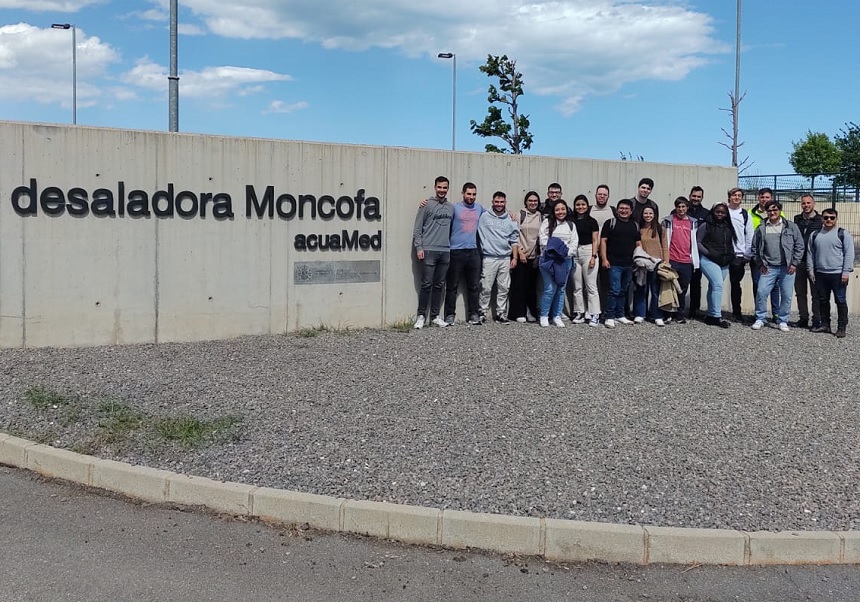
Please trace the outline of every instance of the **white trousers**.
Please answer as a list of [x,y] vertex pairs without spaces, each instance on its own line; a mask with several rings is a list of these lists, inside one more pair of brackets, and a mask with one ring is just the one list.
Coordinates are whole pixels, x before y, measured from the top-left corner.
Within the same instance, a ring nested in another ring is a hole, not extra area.
[[510,258],[496,258],[484,257],[482,261],[482,270],[481,291],[479,301],[481,311],[484,315],[489,317],[489,306],[493,285],[496,284],[497,291],[496,298],[496,314],[498,318],[507,318],[508,310],[508,295],[510,287]]
[[598,293],[597,282],[599,267],[599,259],[595,259],[594,267],[589,270],[588,266],[593,254],[592,245],[580,245],[577,252],[576,261],[577,267],[573,275],[574,290],[573,295],[574,313],[585,313],[585,301],[583,297],[583,291],[585,291],[587,298],[588,314],[595,315],[601,313],[600,301]]

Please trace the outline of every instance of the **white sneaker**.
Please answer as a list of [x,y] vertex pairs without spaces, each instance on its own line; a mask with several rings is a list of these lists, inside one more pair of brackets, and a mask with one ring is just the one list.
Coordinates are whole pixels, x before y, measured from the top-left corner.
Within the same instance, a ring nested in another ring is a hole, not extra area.
[[414,329],[421,329],[424,327],[426,319],[424,315],[421,315],[417,317],[417,318],[414,325]]
[[557,327],[564,328],[565,326],[564,322],[563,321],[560,316],[556,316],[553,320],[553,324]]
[[661,327],[665,326],[665,323],[663,319],[655,319],[655,325],[659,327]]
[[779,323],[778,328],[781,332],[788,332],[791,330],[790,329],[787,323],[783,322]]
[[584,314],[580,313],[576,313],[573,318],[572,321],[573,324],[582,324],[585,322],[585,318]]
[[636,316],[633,321],[635,324],[639,324],[644,322],[644,318],[640,316]]
[[599,315],[597,314],[592,314],[590,318],[589,325],[589,326],[594,327],[598,327],[599,325]]
[[764,322],[761,320],[756,320],[751,327],[752,330],[759,330],[763,328]]
[[626,325],[632,325],[636,322],[629,320],[629,319],[625,317],[621,317],[616,320],[618,323]]
[[448,327],[449,325],[445,320],[438,316],[432,320],[431,323],[436,326],[442,328]]
[[548,317],[546,317],[542,316],[541,318],[540,316],[540,326],[543,327],[547,327],[549,326],[549,322]]
[[616,321],[613,319],[606,319],[604,323],[605,327],[611,329],[612,329],[616,327]]
[[527,322],[527,318],[525,317],[518,317],[517,319],[516,317],[516,322],[521,323],[525,323]]

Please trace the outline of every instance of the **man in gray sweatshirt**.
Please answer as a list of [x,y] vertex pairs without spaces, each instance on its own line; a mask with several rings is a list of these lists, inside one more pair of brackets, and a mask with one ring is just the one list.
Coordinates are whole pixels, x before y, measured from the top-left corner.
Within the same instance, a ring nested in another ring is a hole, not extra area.
[[516,266],[518,257],[519,227],[506,211],[506,196],[504,192],[498,191],[493,194],[492,211],[485,211],[480,217],[478,223],[478,237],[482,260],[482,278],[479,304],[482,317],[485,320],[488,313],[492,289],[495,283],[497,289],[496,306],[496,315],[498,322],[508,323],[508,293],[510,286],[510,270]]
[[854,256],[854,244],[851,234],[837,225],[838,213],[836,209],[828,208],[821,212],[823,226],[820,231],[811,233],[808,243],[807,264],[811,280],[815,283],[819,305],[820,326],[813,328],[812,332],[831,333],[830,313],[830,296],[833,292],[837,309],[837,324],[836,337],[842,338],[846,336],[848,309],[846,295],[849,276],[853,270]]
[[454,212],[453,207],[447,200],[449,181],[445,176],[438,176],[434,184],[435,196],[428,198],[427,204],[418,210],[413,230],[413,243],[418,261],[422,263],[422,275],[418,301],[417,317],[413,328],[419,329],[423,328],[427,319],[428,303],[430,306],[430,319],[433,324],[440,327],[449,326],[439,315],[444,295],[444,283],[450,261],[450,231]]

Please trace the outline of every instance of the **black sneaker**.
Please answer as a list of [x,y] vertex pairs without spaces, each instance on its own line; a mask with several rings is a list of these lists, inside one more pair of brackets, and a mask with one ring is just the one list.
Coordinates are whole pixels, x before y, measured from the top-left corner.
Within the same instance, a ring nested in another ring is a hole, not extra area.
[[808,319],[798,319],[797,321],[789,323],[790,326],[798,328],[805,328],[803,329],[809,328],[809,323]]
[[706,325],[710,325],[715,326],[719,325],[720,319],[716,317],[706,315],[704,318],[704,322]]
[[510,323],[510,319],[506,317],[499,317],[495,320],[498,322],[502,324],[505,324]]
[[455,316],[453,315],[449,315],[445,317],[445,322],[450,326],[454,326],[456,321]]
[[480,325],[483,323],[481,318],[478,314],[474,314],[470,316],[469,315],[468,322],[470,325]]
[[681,315],[676,316],[673,321],[677,324],[686,324],[687,322],[686,318],[685,318]]
[[731,326],[730,325],[729,321],[721,318],[718,321],[717,325],[721,328],[727,329]]
[[835,336],[838,338],[845,338],[846,336],[846,330],[844,329],[837,329],[836,333],[835,331]]
[[776,315],[772,315],[771,320],[772,323],[777,324],[779,323],[779,317]]
[[831,329],[830,325],[826,325],[822,324],[820,325],[812,328],[811,331],[813,333],[824,333],[831,334]]

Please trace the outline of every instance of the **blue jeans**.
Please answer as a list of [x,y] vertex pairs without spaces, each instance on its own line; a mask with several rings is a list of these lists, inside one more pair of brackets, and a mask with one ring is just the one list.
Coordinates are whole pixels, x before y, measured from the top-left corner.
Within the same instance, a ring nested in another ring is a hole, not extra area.
[[[752,262],[750,265],[751,278],[752,277],[754,302],[757,308],[758,302],[758,290],[762,274],[761,273],[761,265]],[[782,290],[778,287],[774,287],[771,293],[770,302],[773,315],[778,315],[781,304],[780,295]]]
[[707,302],[707,316],[721,318],[721,307],[723,292],[723,285],[729,271],[728,266],[720,266],[706,257],[700,257],[700,264],[702,273],[708,281]]
[[624,317],[628,289],[632,278],[633,266],[610,266],[609,271],[609,305],[607,319],[616,319]]
[[[557,284],[551,272],[541,266],[540,270],[542,277],[543,291],[540,303],[540,317],[545,317],[552,318],[560,316],[562,312],[564,301],[565,286]],[[564,282],[567,282],[568,277],[572,264],[571,258],[567,258],[564,265],[566,270]]]
[[652,271],[647,273],[645,285],[641,286],[636,286],[634,293],[634,316],[652,319],[662,319],[664,312],[659,309],[659,290],[660,286],[658,277],[656,271]]
[[[778,287],[780,301],[778,311],[778,318],[780,323],[787,323],[790,314],[792,294],[794,289],[795,274],[788,274],[788,266],[783,265],[779,266],[768,266],[768,272],[760,275],[755,303],[756,320],[767,321],[767,312],[772,290]],[[755,267],[760,271],[761,267]]]

